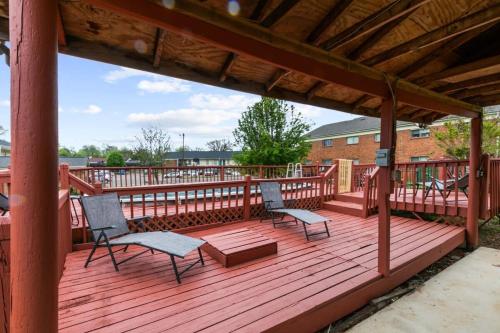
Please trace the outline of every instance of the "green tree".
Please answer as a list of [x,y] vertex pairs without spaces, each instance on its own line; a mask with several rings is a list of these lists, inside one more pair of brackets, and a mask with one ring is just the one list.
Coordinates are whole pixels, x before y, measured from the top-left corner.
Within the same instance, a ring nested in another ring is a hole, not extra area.
[[207,142],[207,144],[206,144],[209,151],[232,151],[233,145],[233,144],[230,140],[224,139],[217,139]]
[[123,156],[119,151],[115,150],[108,153],[106,161],[106,165],[110,167],[120,167],[125,165],[124,157]]
[[[470,141],[470,123],[462,119],[444,122],[444,129],[435,132],[435,136],[438,146],[444,150],[447,157],[459,160],[466,159],[469,157]],[[490,117],[483,120],[482,152],[498,157],[500,149],[500,117]]]
[[143,165],[150,166],[161,166],[166,158],[170,147],[170,137],[166,131],[158,127],[152,127],[148,128],[141,128],[141,136],[136,136],[137,144],[134,150],[134,158],[138,159]]
[[60,147],[59,150],[59,156],[62,157],[77,157],[78,154],[72,149],[70,148],[64,147]]
[[103,153],[102,152],[97,146],[93,145],[84,145],[78,152],[79,155],[83,157],[104,157]]
[[284,164],[292,162],[298,162],[305,158],[310,149],[310,145],[306,140],[306,135],[310,128],[310,124],[307,123],[300,112],[296,112],[293,107],[281,100],[264,97],[260,101],[249,107],[243,114],[238,122],[238,126],[233,133],[236,141],[242,148],[242,152],[235,156],[235,160],[241,164],[265,164],[269,165]]

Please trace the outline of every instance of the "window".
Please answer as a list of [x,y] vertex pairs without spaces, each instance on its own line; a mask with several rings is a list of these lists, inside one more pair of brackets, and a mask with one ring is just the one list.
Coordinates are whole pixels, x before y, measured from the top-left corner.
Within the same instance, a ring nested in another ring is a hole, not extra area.
[[323,165],[332,165],[332,159],[323,159],[322,162]]
[[322,141],[322,146],[325,147],[332,147],[333,145],[333,139],[326,139]]
[[415,130],[411,130],[411,138],[421,138],[430,137],[430,130],[428,129],[417,129]]
[[374,141],[376,142],[380,142],[380,133],[376,133],[374,136]]
[[308,165],[312,165],[312,160],[305,160],[305,163],[303,164]]
[[412,156],[414,157],[410,157],[410,161],[413,162],[427,161],[428,160],[428,156]]
[[359,142],[359,137],[357,136],[350,136],[352,137],[347,137],[347,144],[349,145],[354,144],[358,144]]
[[355,165],[359,165],[360,163],[359,159],[352,159],[352,164]]

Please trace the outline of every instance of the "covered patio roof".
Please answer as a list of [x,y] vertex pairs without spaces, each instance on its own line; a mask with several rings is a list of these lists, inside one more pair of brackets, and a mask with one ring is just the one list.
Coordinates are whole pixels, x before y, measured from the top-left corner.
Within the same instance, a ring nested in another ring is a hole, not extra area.
[[[428,123],[451,113],[474,118],[483,106],[500,103],[500,47],[493,41],[500,31],[500,5],[493,0],[467,1],[429,0],[365,1],[340,0],[310,1],[284,0],[235,1],[217,0],[200,1],[190,0],[148,1],[85,0],[81,1],[59,1],[59,17],[58,21],[59,51],[68,54],[232,89],[370,116],[380,116],[379,109],[382,99],[391,97],[391,88],[398,97],[397,119]],[[0,0],[0,29],[7,29],[8,8],[7,1]],[[238,12],[229,13],[228,3],[237,4]]]

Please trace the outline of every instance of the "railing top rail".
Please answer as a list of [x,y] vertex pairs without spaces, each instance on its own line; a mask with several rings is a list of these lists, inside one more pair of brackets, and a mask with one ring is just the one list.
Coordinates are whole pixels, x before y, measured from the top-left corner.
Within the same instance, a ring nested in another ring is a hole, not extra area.
[[[268,168],[287,168],[287,165],[200,165],[196,166],[125,166],[121,167],[99,166],[71,166],[69,170],[89,170],[102,169],[115,170],[148,169],[168,169],[172,168],[181,169],[189,169],[212,168],[261,168],[259,167]],[[316,164],[312,165],[302,165],[303,169],[304,168],[329,167],[331,165],[319,165]]]
[[371,180],[372,179],[379,173],[380,167],[377,166],[370,174],[369,176]]

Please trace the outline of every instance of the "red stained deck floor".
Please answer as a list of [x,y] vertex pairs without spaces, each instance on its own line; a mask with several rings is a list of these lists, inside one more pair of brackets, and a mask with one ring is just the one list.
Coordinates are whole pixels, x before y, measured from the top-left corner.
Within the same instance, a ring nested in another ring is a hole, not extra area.
[[[267,222],[252,221],[238,223],[189,234],[196,237],[244,227],[279,241],[277,254],[226,269],[205,254],[206,266],[196,266],[184,276],[181,285],[177,285],[168,256],[161,254],[146,254],[121,266],[120,272],[115,272],[109,258],[93,262],[89,268],[82,268],[89,250],[71,253],[67,258],[66,269],[59,286],[59,327],[62,332],[122,332],[126,331],[149,332],[227,332],[232,331],[257,332],[266,330],[288,332],[314,331],[365,304],[371,299],[393,288],[461,244],[465,238],[463,228],[393,216],[391,231],[391,277],[383,278],[377,271],[377,216],[366,219],[325,211],[318,212],[330,216],[333,221],[329,225],[332,237],[307,242],[301,225],[283,226],[275,229]],[[186,261],[178,261],[185,264],[196,256],[194,252]],[[132,254],[119,254],[120,258]]]

